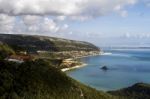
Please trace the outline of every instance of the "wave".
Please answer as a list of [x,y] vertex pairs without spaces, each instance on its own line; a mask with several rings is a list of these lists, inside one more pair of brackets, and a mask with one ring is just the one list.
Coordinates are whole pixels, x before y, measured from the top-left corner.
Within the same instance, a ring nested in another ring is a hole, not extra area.
[[116,56],[127,57],[133,57],[131,55],[125,54],[112,54],[112,56]]
[[106,53],[101,53],[101,55],[112,55],[112,53],[108,52],[104,52]]
[[116,54],[109,52],[104,52],[106,53],[102,53],[101,55],[108,56],[115,56],[128,57],[133,57],[131,55],[125,54],[118,54],[114,53]]

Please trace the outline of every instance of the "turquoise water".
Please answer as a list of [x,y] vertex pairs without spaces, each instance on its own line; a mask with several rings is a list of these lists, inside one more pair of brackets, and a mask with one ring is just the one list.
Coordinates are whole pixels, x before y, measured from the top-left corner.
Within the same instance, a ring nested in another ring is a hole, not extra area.
[[[133,50],[125,49],[127,50],[107,50],[105,51],[113,54],[109,54],[97,56],[88,57],[80,59],[80,61],[81,61],[88,64],[87,66],[74,70],[70,71],[67,72],[68,75],[77,80],[83,83],[99,90],[107,91],[110,90],[114,90],[130,86],[134,84],[139,82],[150,83],[150,50],[135,49]],[[103,65],[104,67],[106,65],[109,69],[108,71],[104,71],[100,69]]]

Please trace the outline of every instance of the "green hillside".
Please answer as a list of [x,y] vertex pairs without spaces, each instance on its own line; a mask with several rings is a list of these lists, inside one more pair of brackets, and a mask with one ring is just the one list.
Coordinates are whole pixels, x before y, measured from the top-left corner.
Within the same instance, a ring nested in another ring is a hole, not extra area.
[[10,47],[6,44],[4,44],[0,43],[0,59],[3,59],[13,54],[15,54],[15,51]]
[[96,90],[82,84],[66,76],[66,74],[51,66],[50,63],[47,62],[43,60],[36,60],[35,62],[31,61],[20,64],[10,62],[2,61],[0,63],[0,99],[117,99],[108,94],[100,91],[96,91]]
[[17,51],[19,50],[23,51],[22,50],[30,52],[35,52],[39,50],[46,51],[56,52],[61,51],[99,51],[99,48],[92,44],[91,43],[79,41],[71,40],[64,39],[51,37],[41,36],[21,35],[1,34],[0,35],[0,42],[6,43],[6,44],[10,46],[15,50]]
[[109,93],[116,96],[126,97],[126,99],[150,99],[150,84],[138,83],[130,87],[122,89],[115,91],[110,91]]
[[21,64],[10,62],[4,61],[0,61],[0,99],[150,99],[150,85],[146,84],[142,84],[142,83],[134,85],[134,86],[116,91],[106,93],[101,91],[98,91],[94,89],[84,85],[77,81],[72,79],[69,77],[64,73],[49,64],[52,64],[47,61],[41,60],[37,60],[35,61],[31,61],[25,62]]

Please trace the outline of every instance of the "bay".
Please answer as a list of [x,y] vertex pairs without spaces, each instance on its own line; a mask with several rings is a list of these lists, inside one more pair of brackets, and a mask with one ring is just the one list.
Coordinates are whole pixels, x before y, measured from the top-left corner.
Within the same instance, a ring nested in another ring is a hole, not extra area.
[[[82,58],[79,60],[89,65],[86,66],[78,69],[77,69],[69,71],[66,72],[69,76],[87,85],[97,89],[100,90],[107,91],[119,89],[130,86],[136,83],[142,82],[146,83],[150,83],[150,50],[146,49],[108,49],[103,51],[105,51],[105,54],[103,55],[93,56]],[[108,66],[108,70],[106,71],[105,71],[100,68],[104,66]]]

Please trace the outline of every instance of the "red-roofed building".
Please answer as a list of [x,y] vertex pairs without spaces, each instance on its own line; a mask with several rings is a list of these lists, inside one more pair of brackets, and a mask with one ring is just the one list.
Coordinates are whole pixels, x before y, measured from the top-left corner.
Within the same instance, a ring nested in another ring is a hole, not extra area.
[[21,63],[25,61],[32,60],[33,58],[31,56],[27,55],[12,55],[10,56],[5,60],[17,62],[20,62]]

